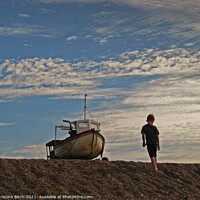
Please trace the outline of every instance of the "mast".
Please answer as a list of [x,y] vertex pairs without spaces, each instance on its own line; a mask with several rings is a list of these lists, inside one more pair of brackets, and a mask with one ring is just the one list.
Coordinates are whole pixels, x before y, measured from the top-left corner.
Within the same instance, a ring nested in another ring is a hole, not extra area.
[[86,100],[87,94],[85,94],[84,105],[84,120],[86,120],[86,110],[87,112]]

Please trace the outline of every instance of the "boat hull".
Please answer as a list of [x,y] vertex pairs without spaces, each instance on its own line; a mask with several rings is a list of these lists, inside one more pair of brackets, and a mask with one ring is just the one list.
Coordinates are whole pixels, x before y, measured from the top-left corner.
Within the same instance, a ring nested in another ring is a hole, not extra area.
[[97,131],[91,130],[90,130],[65,139],[55,144],[54,149],[54,158],[61,159],[91,159],[95,158],[101,154],[102,155],[104,148],[105,140],[103,136],[99,133]]

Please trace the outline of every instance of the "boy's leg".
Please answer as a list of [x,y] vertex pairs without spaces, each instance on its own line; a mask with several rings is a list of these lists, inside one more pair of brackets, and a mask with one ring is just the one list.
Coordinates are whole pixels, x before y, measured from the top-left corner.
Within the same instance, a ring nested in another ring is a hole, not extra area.
[[158,170],[157,165],[157,157],[156,159],[157,155],[157,148],[156,150],[155,145],[147,145],[147,149],[150,157],[151,158],[151,162],[154,170],[157,171]]
[[155,171],[158,171],[157,164],[157,158],[155,157],[151,157],[151,162],[153,167]]
[[155,158],[156,168],[157,166],[157,157],[155,157]]

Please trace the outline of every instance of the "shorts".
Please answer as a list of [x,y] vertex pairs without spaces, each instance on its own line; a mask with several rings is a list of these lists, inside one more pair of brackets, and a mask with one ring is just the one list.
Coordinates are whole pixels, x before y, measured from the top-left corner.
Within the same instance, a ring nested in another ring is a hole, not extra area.
[[150,157],[152,158],[153,157],[157,157],[157,148],[155,144],[151,145],[147,145],[147,149]]

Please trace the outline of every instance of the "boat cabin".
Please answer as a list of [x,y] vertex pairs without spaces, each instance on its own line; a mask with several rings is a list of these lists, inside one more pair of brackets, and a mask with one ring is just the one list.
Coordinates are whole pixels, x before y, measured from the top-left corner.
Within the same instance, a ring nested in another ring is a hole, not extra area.
[[[99,132],[100,130],[100,123],[94,120],[87,119],[85,120],[79,120],[72,122],[71,123],[70,128],[72,133],[75,134],[79,134],[83,132],[88,131],[92,129]],[[71,122],[67,121],[65,122],[69,122],[69,123]]]

